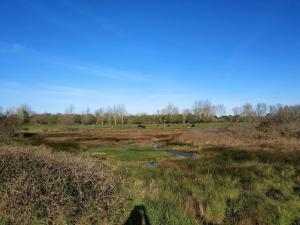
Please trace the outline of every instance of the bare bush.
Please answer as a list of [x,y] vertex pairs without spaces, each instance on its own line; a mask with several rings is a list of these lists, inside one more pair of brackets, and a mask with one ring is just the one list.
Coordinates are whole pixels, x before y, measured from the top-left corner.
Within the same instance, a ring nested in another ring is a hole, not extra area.
[[32,111],[29,106],[25,105],[21,105],[21,106],[17,108],[16,113],[16,114],[20,120],[21,123],[24,124],[28,124],[30,121],[30,116],[32,115]]
[[259,125],[259,129],[267,131],[271,130],[280,134],[281,136],[292,137],[300,138],[300,108],[299,104],[294,106],[284,106],[286,107],[278,106],[277,105],[276,110],[272,110],[270,114],[267,116],[265,118]]
[[20,123],[19,119],[15,116],[13,115],[9,115],[11,116],[1,116],[0,119],[0,134],[10,137],[12,137],[17,133]]
[[[71,224],[86,217],[94,223],[99,224],[107,214],[109,206],[109,200],[115,188],[115,182],[113,178],[109,173],[104,171],[103,167],[90,160],[68,155],[60,154],[54,154],[45,149],[27,148],[0,146],[0,217],[4,218],[14,224],[30,224],[35,219],[46,222],[56,223]],[[86,222],[91,224],[91,221]]]

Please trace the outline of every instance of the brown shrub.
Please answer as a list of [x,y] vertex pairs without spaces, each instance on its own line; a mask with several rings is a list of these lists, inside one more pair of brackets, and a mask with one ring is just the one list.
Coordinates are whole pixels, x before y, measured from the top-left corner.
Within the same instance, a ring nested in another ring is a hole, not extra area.
[[104,219],[107,215],[109,208],[109,202],[113,195],[116,183],[111,175],[100,165],[88,159],[58,153],[54,154],[45,149],[4,146],[0,146],[0,219],[3,218],[9,221],[13,224],[31,224],[33,220],[43,221],[47,223],[53,223],[74,224],[80,221],[88,221],[89,224],[102,224]]
[[259,124],[258,128],[266,132],[271,132],[279,136],[285,137],[300,138],[300,108],[299,104],[294,106],[290,106],[280,107],[276,112],[272,113],[271,113],[263,119],[263,121]]
[[272,133],[273,137],[275,135],[283,137],[300,138],[300,123],[299,121],[296,121],[292,122],[285,122],[279,123],[265,122],[261,122],[263,123],[259,124],[258,129],[267,133]]
[[224,128],[215,128],[197,129],[187,130],[182,132],[180,136],[172,141],[172,143],[177,144],[176,148],[182,147],[182,150],[197,151],[203,149],[207,146],[212,146],[233,147],[238,149],[251,150],[269,150],[292,151],[299,150],[300,143],[300,139],[293,135],[283,135],[283,133],[279,133],[279,129],[271,128],[266,130],[259,128],[257,123],[252,123],[250,124],[233,124]]
[[13,137],[17,132],[18,128],[20,124],[20,122],[16,116],[10,115],[12,116],[1,116],[0,119],[0,134],[10,137]]

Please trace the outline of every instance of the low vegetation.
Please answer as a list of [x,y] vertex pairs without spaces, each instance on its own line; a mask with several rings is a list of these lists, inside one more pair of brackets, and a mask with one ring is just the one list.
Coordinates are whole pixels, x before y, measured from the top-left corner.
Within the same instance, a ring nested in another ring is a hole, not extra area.
[[[233,149],[209,148],[203,151],[211,153],[213,155],[201,159],[189,160],[164,161],[156,168],[142,168],[132,165],[129,169],[127,165],[120,168],[120,172],[125,173],[129,180],[129,193],[135,201],[134,205],[143,203],[147,209],[153,224],[285,224],[290,225],[300,216],[300,199],[294,188],[299,186],[299,168],[298,164],[299,157],[289,157],[280,154],[273,157],[269,152],[250,152]],[[281,191],[283,195],[279,198],[267,194],[274,189]]]
[[[300,220],[300,168],[299,107],[283,107],[257,120],[251,112],[251,107],[248,105],[243,107],[243,120],[238,122],[217,120],[209,122],[195,123],[193,127],[175,123],[158,126],[154,123],[141,126],[124,123],[113,127],[100,124],[36,124],[28,123],[28,114],[22,117],[2,116],[2,142],[0,149],[0,224],[138,224],[133,222],[135,215],[147,224],[155,225],[160,224],[168,225],[195,224],[212,225],[298,225]],[[264,106],[260,105],[262,116]],[[5,131],[12,129],[14,134]],[[18,122],[9,123],[11,119]]]

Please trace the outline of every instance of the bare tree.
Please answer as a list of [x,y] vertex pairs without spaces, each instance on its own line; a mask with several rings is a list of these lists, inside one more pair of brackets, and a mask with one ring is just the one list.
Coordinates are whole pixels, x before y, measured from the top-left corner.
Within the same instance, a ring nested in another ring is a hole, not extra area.
[[66,114],[73,114],[75,110],[75,109],[74,105],[71,104],[66,108],[65,113]]
[[274,123],[290,123],[291,126],[299,127],[300,115],[300,105],[289,106],[285,106],[278,104],[271,107],[272,109],[268,118],[268,120]]
[[16,113],[16,109],[13,107],[8,108],[6,109],[4,114],[7,116],[14,115]]
[[220,105],[217,105],[213,107],[214,115],[221,116],[223,116],[226,112],[225,106],[222,104],[218,104]]
[[184,109],[182,112],[183,124],[185,124],[187,120],[189,113],[190,115],[190,110],[188,109]]
[[172,122],[173,122],[174,118],[179,112],[178,106],[177,108],[173,103],[169,103],[162,111],[163,114],[168,116],[169,117],[169,121]]
[[126,109],[124,105],[118,105],[117,108],[118,114],[120,117],[122,126],[124,123],[124,117],[127,113]]
[[234,107],[232,110],[233,114],[236,116],[241,115],[242,114],[242,110],[241,107]]
[[108,119],[108,123],[110,127],[112,124],[112,122],[113,110],[111,106],[108,106],[106,110],[106,114]]
[[85,114],[90,114],[90,108],[88,106],[85,111]]
[[3,114],[3,108],[4,107],[0,106],[0,116],[4,115]]
[[202,119],[203,113],[203,102],[201,101],[195,101],[192,109],[194,114],[198,119]]
[[248,119],[249,120],[253,118],[254,116],[255,118],[255,112],[252,105],[249,103],[245,103],[247,104],[243,105],[242,110],[242,115]]
[[194,102],[193,109],[194,115],[200,120],[206,118],[211,118],[214,114],[213,106],[211,102],[207,100],[205,101],[198,101]]
[[275,104],[277,105],[271,105],[269,106],[269,110],[271,114],[275,114],[276,113],[284,107],[280,104]]
[[90,109],[88,106],[85,111],[83,113],[82,118],[82,122],[85,124],[94,124],[96,122],[96,118],[90,113]]
[[114,105],[112,108],[112,117],[114,122],[114,126],[118,125],[117,124],[118,118],[119,117],[118,106]]
[[29,106],[25,105],[20,105],[22,106],[18,107],[16,112],[21,121],[21,123],[25,124],[29,123],[31,114],[32,114],[32,111]]
[[203,104],[203,113],[204,117],[209,118],[210,118],[214,115],[213,112],[213,106],[211,102],[207,100],[207,102],[206,100]]
[[97,119],[97,121],[100,120],[101,125],[103,128],[104,124],[105,115],[106,113],[105,108],[101,107],[102,108],[97,109],[95,113],[95,115]]
[[161,114],[160,110],[157,110],[156,113],[155,120],[157,121],[155,121],[158,125],[161,121]]
[[256,113],[258,117],[262,117],[266,116],[266,115],[268,111],[268,106],[264,103],[258,103],[256,106]]

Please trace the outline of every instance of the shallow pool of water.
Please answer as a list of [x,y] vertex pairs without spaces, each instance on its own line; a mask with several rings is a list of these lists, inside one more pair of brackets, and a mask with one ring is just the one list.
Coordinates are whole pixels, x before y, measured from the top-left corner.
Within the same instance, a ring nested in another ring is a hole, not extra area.
[[[175,158],[192,159],[194,157],[193,153],[180,151],[170,150],[158,150],[155,149],[151,150],[139,150],[137,151],[154,152],[162,152],[167,153],[174,157]],[[157,162],[149,162],[145,164],[147,165],[145,166],[152,167],[156,167],[161,163]]]

